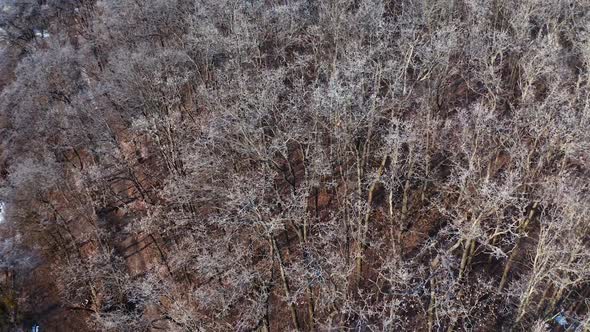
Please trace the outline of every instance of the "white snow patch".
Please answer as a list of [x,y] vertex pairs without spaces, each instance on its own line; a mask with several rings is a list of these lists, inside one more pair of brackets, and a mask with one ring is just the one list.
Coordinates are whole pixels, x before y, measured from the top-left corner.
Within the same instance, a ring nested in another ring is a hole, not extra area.
[[4,202],[0,202],[0,224],[4,222],[5,218],[5,204]]

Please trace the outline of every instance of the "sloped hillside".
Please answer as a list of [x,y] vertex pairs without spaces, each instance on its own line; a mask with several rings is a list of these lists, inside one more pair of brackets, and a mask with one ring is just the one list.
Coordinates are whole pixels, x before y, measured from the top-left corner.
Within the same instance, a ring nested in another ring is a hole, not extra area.
[[0,200],[4,202],[0,230],[0,331],[159,331],[590,331],[590,2],[558,0],[263,0],[2,0],[1,4],[0,111]]

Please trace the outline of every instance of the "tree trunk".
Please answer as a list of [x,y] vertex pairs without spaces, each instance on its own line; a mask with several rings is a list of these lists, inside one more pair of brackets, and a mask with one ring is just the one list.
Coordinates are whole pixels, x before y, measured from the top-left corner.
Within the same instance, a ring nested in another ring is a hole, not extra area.
[[[285,295],[288,301],[292,300],[291,299],[291,295],[290,290],[289,283],[284,267],[282,256],[279,250],[275,240],[273,236],[270,237],[272,251],[276,253],[276,255],[279,265],[279,269],[284,290],[285,290]],[[290,303],[289,306],[291,317],[292,322],[296,331],[300,331],[299,321],[298,323],[296,308],[294,303]]]

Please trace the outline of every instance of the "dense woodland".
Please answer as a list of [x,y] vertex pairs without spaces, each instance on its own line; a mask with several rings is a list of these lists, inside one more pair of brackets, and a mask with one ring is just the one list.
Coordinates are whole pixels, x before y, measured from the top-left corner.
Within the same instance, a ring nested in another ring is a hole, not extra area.
[[0,331],[30,330],[35,323],[47,331],[590,331],[590,0],[2,0],[0,7],[0,200],[4,202],[0,233]]

